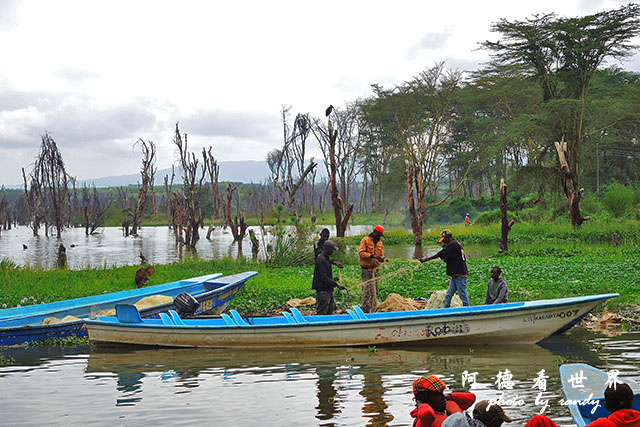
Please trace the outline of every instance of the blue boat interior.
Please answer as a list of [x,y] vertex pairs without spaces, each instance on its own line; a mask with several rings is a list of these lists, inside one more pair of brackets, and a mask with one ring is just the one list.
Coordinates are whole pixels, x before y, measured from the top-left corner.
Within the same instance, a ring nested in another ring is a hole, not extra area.
[[[92,317],[104,310],[113,309],[115,304],[133,304],[145,297],[155,295],[165,295],[173,298],[182,292],[186,292],[197,298],[202,297],[211,293],[225,292],[223,288],[227,287],[231,288],[245,282],[250,278],[255,276],[258,272],[250,271],[227,276],[223,276],[219,273],[196,277],[164,284],[106,294],[44,304],[38,304],[22,307],[17,307],[0,310],[0,328],[11,328],[41,325],[44,319],[50,317],[62,318],[69,315],[82,319]],[[236,294],[230,294],[228,299],[232,298]],[[171,306],[173,304],[169,303],[165,305]]]
[[[604,398],[592,399],[594,403],[592,404],[579,405],[578,408],[587,425],[592,422],[599,418],[607,417],[611,414],[604,406]],[[640,394],[635,394],[632,409],[640,412]]]

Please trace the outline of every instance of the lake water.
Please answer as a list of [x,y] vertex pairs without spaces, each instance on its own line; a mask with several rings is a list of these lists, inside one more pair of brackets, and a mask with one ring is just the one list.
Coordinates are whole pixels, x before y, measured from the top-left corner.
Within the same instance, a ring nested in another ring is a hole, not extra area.
[[364,349],[233,350],[182,349],[80,348],[63,349],[52,347],[0,350],[1,355],[15,358],[14,364],[0,368],[0,405],[2,416],[0,424],[10,426],[60,425],[107,426],[150,426],[179,425],[242,426],[253,424],[265,426],[411,426],[412,393],[411,384],[419,375],[438,374],[453,391],[469,390],[462,386],[462,372],[477,372],[475,385],[471,389],[479,400],[497,398],[500,394],[495,383],[499,372],[509,369],[515,382],[513,390],[503,391],[506,399],[517,397],[525,401],[525,406],[502,405],[507,414],[513,418],[512,426],[521,425],[542,409],[534,404],[539,390],[533,388],[534,380],[543,368],[548,376],[544,398],[550,401],[545,413],[561,426],[573,425],[568,409],[559,402],[563,398],[558,371],[559,364],[566,362],[585,362],[604,369],[619,369],[622,376],[640,380],[640,333],[625,333],[615,338],[575,327],[565,335],[551,337],[539,345],[519,346],[430,347],[403,349],[379,349],[375,355]]
[[[117,227],[104,227],[95,235],[85,236],[83,228],[72,228],[65,230],[60,241],[56,237],[33,236],[30,227],[19,227],[2,232],[0,239],[0,260],[6,258],[21,266],[28,265],[49,268],[55,267],[59,243],[65,244],[68,266],[72,269],[80,269],[90,267],[105,267],[139,264],[141,252],[150,264],[165,264],[179,261],[195,255],[204,260],[238,256],[238,249],[229,230],[217,227],[209,240],[205,239],[206,230],[201,230],[201,238],[197,243],[195,252],[187,247],[176,243],[172,231],[165,227],[143,227],[138,237],[123,237],[121,229]],[[465,252],[469,258],[485,257],[497,253],[497,245],[465,245]],[[392,258],[414,258],[414,249],[413,245],[386,245],[385,254]],[[347,236],[367,234],[371,229],[369,225],[350,225],[346,232]],[[246,237],[243,243],[242,255],[248,258],[252,257],[250,240]],[[423,246],[423,255],[432,255],[441,249],[438,245]],[[260,227],[252,227],[262,247],[264,246]],[[335,226],[327,226],[331,231],[331,235],[335,236]],[[262,248],[257,256],[263,257]],[[517,249],[517,245],[511,245],[513,249]],[[318,230],[326,226],[317,226]],[[264,241],[268,242],[269,236]]]

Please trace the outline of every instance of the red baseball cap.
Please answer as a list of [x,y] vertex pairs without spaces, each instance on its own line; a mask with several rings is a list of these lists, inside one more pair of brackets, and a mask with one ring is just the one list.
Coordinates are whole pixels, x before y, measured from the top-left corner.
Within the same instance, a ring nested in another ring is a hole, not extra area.
[[379,232],[380,234],[384,236],[384,230],[383,226],[379,225],[376,225],[374,228],[374,230]]

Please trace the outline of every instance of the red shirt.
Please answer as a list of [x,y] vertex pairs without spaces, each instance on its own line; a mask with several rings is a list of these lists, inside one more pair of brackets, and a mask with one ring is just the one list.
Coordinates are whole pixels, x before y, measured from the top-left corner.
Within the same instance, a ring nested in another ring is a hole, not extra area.
[[410,415],[415,419],[414,422],[413,427],[440,427],[447,416],[457,412],[462,412],[470,407],[475,402],[476,398],[475,394],[463,392],[456,392],[451,394],[451,396],[446,405],[446,413],[435,412],[429,404],[424,403],[412,411]]
[[586,427],[640,427],[640,412],[632,409],[626,409],[620,410],[614,412],[606,418],[599,418],[591,423]]

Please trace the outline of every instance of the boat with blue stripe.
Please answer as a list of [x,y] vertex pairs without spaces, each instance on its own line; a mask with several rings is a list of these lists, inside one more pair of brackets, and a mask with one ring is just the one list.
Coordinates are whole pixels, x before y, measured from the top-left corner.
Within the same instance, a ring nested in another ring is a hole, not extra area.
[[[254,270],[226,276],[219,273],[185,279],[164,284],[75,299],[0,310],[0,346],[26,345],[52,338],[79,337],[87,336],[84,320],[100,315],[99,313],[114,309],[117,304],[133,304],[144,298],[159,295],[170,297],[171,301],[142,308],[139,313],[143,317],[157,317],[162,313],[175,308],[172,299],[184,291],[195,298],[198,304],[195,314],[219,314],[224,310],[248,280],[258,274]],[[70,320],[52,324],[44,324],[46,319],[55,318],[61,320],[68,316]]]
[[293,347],[304,346],[319,347],[412,344],[425,345],[450,344],[457,345],[480,344],[521,344],[536,343],[549,336],[566,330],[577,323],[590,311],[604,301],[618,296],[618,293],[579,297],[431,310],[365,313],[356,305],[345,314],[323,315],[303,315],[295,307],[279,316],[263,317],[244,317],[234,310],[215,318],[197,319],[183,319],[171,310],[159,319],[143,319],[136,308],[130,305],[117,305],[115,317],[101,317],[86,322],[90,340],[97,344],[109,343],[183,347]]
[[[575,422],[578,427],[583,427],[600,418],[605,418],[612,414],[604,407],[604,392],[608,384],[609,378],[607,371],[582,363],[560,365],[560,375],[562,386],[565,396],[565,401]],[[640,384],[633,380],[619,376],[618,380],[630,386],[634,394],[633,409],[640,412]]]

